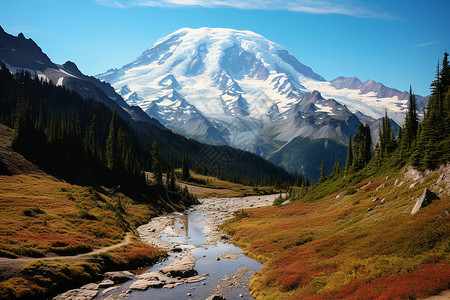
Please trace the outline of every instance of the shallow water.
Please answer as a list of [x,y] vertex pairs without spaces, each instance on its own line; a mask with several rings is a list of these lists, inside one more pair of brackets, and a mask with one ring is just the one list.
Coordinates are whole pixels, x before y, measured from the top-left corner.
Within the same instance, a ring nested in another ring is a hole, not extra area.
[[[180,298],[187,299],[205,299],[212,294],[214,289],[217,285],[225,276],[233,275],[236,271],[241,270],[241,273],[245,273],[245,280],[241,282],[237,285],[226,282],[227,291],[221,294],[228,299],[241,299],[238,295],[243,294],[242,299],[252,299],[247,289],[249,281],[249,277],[255,272],[260,270],[262,266],[260,263],[243,255],[241,249],[227,243],[219,242],[215,245],[205,245],[207,239],[205,235],[206,227],[204,221],[204,217],[209,212],[197,212],[193,211],[186,214],[177,214],[173,217],[171,226],[166,227],[162,234],[162,240],[179,244],[181,248],[185,248],[196,247],[190,251],[196,260],[195,267],[199,274],[209,274],[205,280],[195,283],[190,283],[177,286],[172,289],[150,289],[146,291],[133,291],[125,296],[128,299],[176,299]],[[101,299],[105,296],[113,296],[110,298],[121,298],[121,294],[128,290],[134,280],[130,280],[118,288],[103,295],[101,289],[96,299]],[[158,269],[171,263],[177,258],[178,253],[169,253],[170,255],[167,260],[150,268],[144,272],[157,271]],[[229,252],[240,253],[237,259],[231,260],[226,259],[216,260],[223,252]],[[188,292],[193,295],[191,297],[187,296]]]

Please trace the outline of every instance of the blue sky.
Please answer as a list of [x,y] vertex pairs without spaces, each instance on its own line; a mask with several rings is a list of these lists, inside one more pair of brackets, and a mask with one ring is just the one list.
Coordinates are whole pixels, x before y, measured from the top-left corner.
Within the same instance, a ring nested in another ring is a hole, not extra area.
[[20,32],[33,39],[54,62],[63,63],[68,60],[74,61],[85,74],[94,75],[113,67],[119,67],[133,60],[159,39],[183,27],[197,28],[202,27],[222,27],[253,31],[285,47],[303,63],[313,68],[315,72],[330,80],[338,76],[356,76],[362,80],[372,79],[400,90],[408,90],[411,83],[416,93],[424,95],[429,93],[429,84],[433,80],[436,64],[445,49],[450,50],[449,17],[450,1],[446,0],[382,0],[374,1],[352,0],[325,0],[319,1],[303,0],[150,0],[0,0],[0,24],[6,32],[16,35]]

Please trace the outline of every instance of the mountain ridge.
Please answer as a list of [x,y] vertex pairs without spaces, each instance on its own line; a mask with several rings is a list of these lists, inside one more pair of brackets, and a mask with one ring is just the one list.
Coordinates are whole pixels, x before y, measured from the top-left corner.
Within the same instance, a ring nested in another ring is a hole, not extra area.
[[[182,155],[188,150],[192,168],[200,173],[216,172],[217,167],[221,169],[221,176],[227,179],[238,181],[270,181],[279,176],[285,180],[292,180],[291,174],[254,154],[227,146],[213,146],[190,139],[173,132],[143,111],[140,107],[126,104],[120,95],[116,93],[109,83],[103,82],[91,76],[83,75],[74,62],[68,61],[62,65],[54,64],[31,39],[26,40],[22,34],[19,38],[0,30],[0,70],[8,68],[8,74],[23,73],[23,77],[31,80],[33,85],[38,83],[32,78],[39,77],[46,89],[52,90],[52,95],[45,97],[42,93],[28,94],[35,108],[39,106],[39,100],[35,97],[40,97],[44,105],[48,105],[53,113],[60,113],[65,110],[69,111],[72,106],[65,107],[67,101],[63,98],[56,100],[54,94],[61,93],[68,96],[66,92],[71,91],[83,98],[85,103],[92,101],[106,105],[92,105],[97,108],[97,122],[99,117],[109,115],[115,110],[118,116],[130,126],[133,130],[132,138],[138,146],[140,152],[148,152],[152,142],[157,142],[161,150],[165,161],[164,168],[169,168],[172,164],[181,165]],[[1,104],[5,110],[3,115],[8,116],[16,105],[17,98],[10,98],[11,94],[6,93],[1,99],[6,102]],[[17,86],[13,79],[5,75],[5,85]],[[38,63],[33,55],[46,58],[43,67]],[[102,128],[107,128],[111,118],[102,120]],[[83,122],[82,134],[84,133],[87,120],[86,116],[82,116]],[[81,107],[87,107],[78,100],[73,105]],[[146,159],[145,163],[147,167],[151,163],[151,159]],[[38,70],[33,68],[36,64],[42,67]],[[10,122],[11,118],[6,120],[8,125],[13,126]],[[78,98],[74,94],[70,98]],[[25,56],[28,60],[21,60]],[[10,63],[14,61],[15,67]],[[25,94],[30,93],[26,89]],[[21,48],[15,46],[20,44]]]

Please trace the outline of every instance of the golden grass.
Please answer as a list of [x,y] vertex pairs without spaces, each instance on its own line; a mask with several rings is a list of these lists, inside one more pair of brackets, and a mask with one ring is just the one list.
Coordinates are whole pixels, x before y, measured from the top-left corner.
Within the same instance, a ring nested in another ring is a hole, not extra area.
[[[185,184],[206,189],[192,189],[193,194],[199,198],[214,197],[240,197],[254,195],[258,195],[278,193],[281,191],[272,187],[261,187],[249,186],[237,183],[221,180],[216,177],[212,176],[201,175],[191,171],[191,176],[195,180],[187,182],[181,180],[177,180],[182,186]],[[177,171],[181,172],[181,169],[177,170]]]
[[[225,224],[224,229],[233,235],[234,241],[249,255],[265,263],[263,270],[252,277],[250,287],[257,299],[274,299],[287,298],[292,299],[313,298],[336,299],[340,295],[345,298],[366,293],[368,299],[387,296],[382,292],[378,292],[377,288],[390,293],[388,298],[416,297],[431,294],[443,289],[450,288],[450,272],[448,268],[448,260],[450,256],[450,237],[449,216],[443,212],[450,209],[450,199],[447,194],[412,216],[411,211],[419,195],[437,179],[437,174],[429,176],[424,182],[413,188],[408,188],[413,181],[404,179],[402,174],[391,173],[386,181],[386,175],[369,179],[374,182],[360,190],[356,190],[366,184],[367,180],[355,186],[356,194],[345,195],[345,189],[313,202],[304,203],[298,202],[280,207],[268,207],[249,210],[250,216],[233,220]],[[433,279],[438,285],[421,285],[416,283],[422,281],[426,282],[425,277]],[[387,288],[390,279],[399,283],[399,289]],[[415,290],[405,288],[408,282],[417,287]],[[393,186],[396,179],[404,184]],[[434,186],[437,191],[442,187]],[[379,202],[384,198],[385,204]],[[378,196],[378,201],[372,202]]]
[[[7,251],[18,255],[39,257],[51,252],[70,255],[85,252],[121,241],[128,230],[132,230],[138,225],[148,220],[152,212],[147,205],[138,204],[121,194],[115,193],[97,192],[92,188],[73,185],[58,180],[50,175],[23,175],[0,176],[0,250]],[[119,209],[120,205],[124,210]]]

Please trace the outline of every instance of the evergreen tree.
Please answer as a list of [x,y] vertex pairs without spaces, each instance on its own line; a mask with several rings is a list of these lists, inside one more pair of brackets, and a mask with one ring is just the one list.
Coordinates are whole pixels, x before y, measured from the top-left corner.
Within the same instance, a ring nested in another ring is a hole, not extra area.
[[353,136],[349,135],[349,140],[348,138],[349,143],[348,145],[348,149],[345,166],[345,171],[346,173],[351,171],[351,168],[353,164],[353,152],[352,141],[352,137]]
[[152,143],[151,154],[153,159],[152,162],[152,169],[155,177],[156,183],[158,186],[162,186],[163,183],[162,178],[162,164],[157,142],[156,141]]
[[183,180],[188,180],[190,176],[189,163],[189,159],[188,152],[187,149],[183,157],[182,162],[182,174]]
[[87,140],[86,138],[87,144],[87,148],[88,150],[94,158],[101,158],[100,154],[101,152],[98,139],[97,124],[97,116],[98,115],[94,114],[90,122],[89,126]]
[[11,145],[14,149],[28,152],[31,149],[27,149],[27,145],[33,138],[34,132],[34,128],[32,120],[32,109],[29,101],[23,98],[19,98],[17,102],[15,117],[14,126],[13,137],[12,135]]
[[117,144],[116,121],[116,111],[114,111],[110,123],[108,137],[106,141],[106,155],[107,165],[110,170],[114,172],[118,170],[118,158],[117,160],[118,154]]
[[338,176],[342,174],[342,168],[339,161],[338,157],[336,154],[335,163],[333,169],[333,176]]
[[170,189],[171,191],[175,191],[176,189],[175,179],[174,170],[172,169],[170,173]]
[[382,157],[386,157],[395,150],[396,146],[396,144],[390,121],[387,114],[387,110],[386,109],[385,116],[382,120],[382,127],[381,127],[379,139],[380,139],[380,152]]
[[410,149],[412,146],[412,144],[415,139],[417,135],[418,125],[418,121],[416,109],[416,105],[415,96],[410,86],[409,106],[405,118],[404,126],[402,130],[402,135],[398,137],[401,142],[404,149]]
[[355,171],[364,167],[365,167],[372,157],[371,152],[371,147],[372,143],[371,138],[371,133],[369,125],[363,125],[361,122],[358,127],[358,130],[353,138],[353,162],[352,167]]
[[325,161],[323,156],[322,161],[320,169],[321,170],[320,175],[319,182],[323,182],[326,178],[325,169]]
[[[446,87],[441,83],[447,81],[442,79],[442,73],[439,62],[438,63],[435,79],[431,85],[432,91],[423,120],[421,133],[416,150],[412,158],[413,162],[418,166],[424,169],[426,168],[433,169],[441,162],[443,162],[446,150],[439,147],[439,144],[445,144],[445,138],[448,134],[448,128],[445,128],[446,124],[444,117],[446,115],[443,96],[443,89]],[[444,55],[444,60],[443,65],[447,65],[448,69],[448,55]]]

